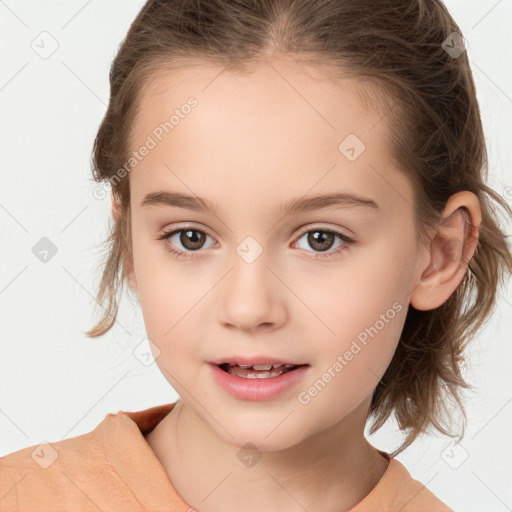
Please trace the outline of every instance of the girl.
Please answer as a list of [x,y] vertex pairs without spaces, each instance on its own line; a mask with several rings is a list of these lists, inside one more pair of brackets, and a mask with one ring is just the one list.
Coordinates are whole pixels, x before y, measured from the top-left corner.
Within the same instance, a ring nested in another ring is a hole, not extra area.
[[[461,406],[460,389],[468,386],[459,372],[465,346],[492,311],[500,282],[512,269],[512,255],[495,216],[495,204],[512,213],[505,201],[485,184],[486,153],[475,89],[459,29],[440,0],[327,0],[183,1],[156,0],[147,2],[132,25],[111,69],[111,98],[94,146],[95,180],[111,184],[115,226],[97,300],[106,307],[104,315],[88,335],[95,338],[108,332],[116,320],[118,293],[125,281],[140,301],[150,346],[159,368],[180,397],[178,401],[142,411],[111,414],[90,434],[20,450],[1,459],[2,510],[150,510],[218,512],[226,510],[345,511],[452,511],[394,458],[431,425],[446,435],[447,401]],[[373,420],[371,432],[376,432],[393,413],[406,436],[393,454],[377,450],[363,437],[366,421]]]

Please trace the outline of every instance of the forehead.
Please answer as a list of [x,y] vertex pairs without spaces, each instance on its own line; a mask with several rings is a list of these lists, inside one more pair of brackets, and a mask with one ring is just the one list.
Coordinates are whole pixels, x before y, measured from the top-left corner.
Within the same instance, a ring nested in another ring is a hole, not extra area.
[[[411,208],[412,190],[409,181],[399,172],[388,147],[389,127],[380,110],[371,107],[362,98],[363,83],[356,78],[333,73],[326,67],[279,59],[260,63],[243,72],[206,62],[191,63],[163,70],[153,76],[141,93],[136,118],[132,126],[131,149],[135,151],[151,139],[155,145],[132,170],[130,178],[134,196],[139,199],[152,190],[166,188],[208,197],[222,203],[221,188],[232,197],[253,196],[259,190],[264,198],[274,197],[284,199],[306,194],[312,188],[316,192],[338,189],[347,189],[380,198],[392,208],[399,206],[397,200],[408,203],[401,208]],[[195,103],[195,107],[189,107],[191,97]]]
[[[152,130],[156,122],[165,118],[192,96],[200,102],[204,116],[215,114],[215,125],[225,121],[235,127],[237,121],[235,113],[240,117],[250,114],[251,118],[246,120],[254,124],[263,117],[258,114],[264,106],[273,113],[265,118],[270,122],[292,117],[323,124],[335,131],[341,118],[354,124],[354,128],[371,128],[389,108],[389,98],[383,94],[378,94],[379,88],[370,81],[361,79],[328,65],[314,65],[308,61],[296,61],[289,57],[280,57],[252,64],[244,70],[225,66],[208,61],[187,61],[177,62],[153,72],[145,84],[138,99],[137,115],[134,121],[132,141]],[[355,112],[359,117],[359,127],[350,118]],[[158,112],[158,119],[150,115]],[[301,133],[308,132],[302,127]],[[220,117],[221,111],[226,113]]]

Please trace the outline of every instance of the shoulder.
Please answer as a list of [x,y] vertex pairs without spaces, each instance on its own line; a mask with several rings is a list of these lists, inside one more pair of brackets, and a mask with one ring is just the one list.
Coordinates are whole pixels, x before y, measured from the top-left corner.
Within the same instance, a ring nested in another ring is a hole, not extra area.
[[[41,509],[48,505],[48,510],[53,510],[56,504],[51,502],[58,496],[66,494],[69,498],[69,504],[80,503],[84,501],[80,488],[84,482],[93,479],[105,477],[109,466],[101,440],[95,430],[86,434],[54,442],[48,442],[24,448],[0,458],[0,509],[5,512],[23,509]],[[89,500],[88,506],[92,506]]]
[[389,457],[390,461],[387,470],[377,485],[367,497],[350,511],[353,512],[455,512],[447,504],[442,501],[421,482],[413,478],[404,465],[394,458]]
[[65,510],[141,510],[167,511],[172,510],[187,510],[188,508],[173,489],[164,470],[155,456],[143,435],[151,430],[173,407],[174,403],[157,406],[141,411],[109,413],[92,432],[55,442],[44,443],[19,450],[0,458],[0,511],[5,512],[40,510],[55,512]]
[[394,493],[392,506],[391,510],[399,510],[402,512],[455,512],[450,507],[441,500],[421,482],[413,478],[405,466],[393,457],[392,461],[394,474]]

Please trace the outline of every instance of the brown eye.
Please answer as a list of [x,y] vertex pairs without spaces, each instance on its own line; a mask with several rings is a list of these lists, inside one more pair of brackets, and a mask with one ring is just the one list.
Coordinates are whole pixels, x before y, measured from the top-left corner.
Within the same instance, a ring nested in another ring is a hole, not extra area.
[[206,234],[198,230],[186,229],[188,230],[180,230],[179,240],[185,249],[192,250],[196,250],[201,248],[206,238]]
[[163,243],[164,248],[180,259],[187,259],[191,257],[194,252],[200,253],[204,247],[206,239],[210,238],[215,246],[215,241],[207,234],[201,230],[190,227],[185,227],[185,228],[168,231],[159,236],[159,240]]
[[[353,239],[339,232],[328,229],[314,228],[308,230],[304,230],[294,244],[294,246],[301,248],[312,254],[313,257],[322,259],[335,257],[348,249],[350,245],[355,242]],[[337,238],[340,241],[338,245],[335,244]],[[300,242],[304,239],[307,244]],[[335,250],[330,250],[333,246]],[[301,246],[301,243],[306,246]]]
[[308,233],[307,241],[310,246],[314,249],[320,251],[325,251],[331,248],[335,240],[335,236],[333,233],[324,231],[317,230],[313,230]]

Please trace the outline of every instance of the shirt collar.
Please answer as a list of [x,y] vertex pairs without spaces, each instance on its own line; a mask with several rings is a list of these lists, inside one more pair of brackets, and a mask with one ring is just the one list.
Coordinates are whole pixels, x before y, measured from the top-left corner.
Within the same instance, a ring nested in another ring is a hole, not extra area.
[[185,512],[192,510],[190,506],[182,500],[173,487],[163,467],[144,437],[152,429],[171,411],[176,403],[170,403],[135,412],[120,411],[116,414],[110,413],[96,429],[101,444],[108,460],[126,485],[145,509],[150,510],[164,510],[168,512]]
[[[144,507],[154,510],[165,510],[169,512],[187,512],[192,509],[178,494],[172,485],[163,467],[144,437],[148,433],[174,408],[175,402],[139,411],[120,411],[116,414],[110,413],[96,429],[107,458],[113,466],[123,481],[134,494]],[[391,504],[392,498],[408,475],[406,468],[387,453],[379,450],[380,454],[389,461],[388,468],[375,487],[362,501],[352,508],[350,512],[360,512],[373,511],[375,506],[384,507]]]

